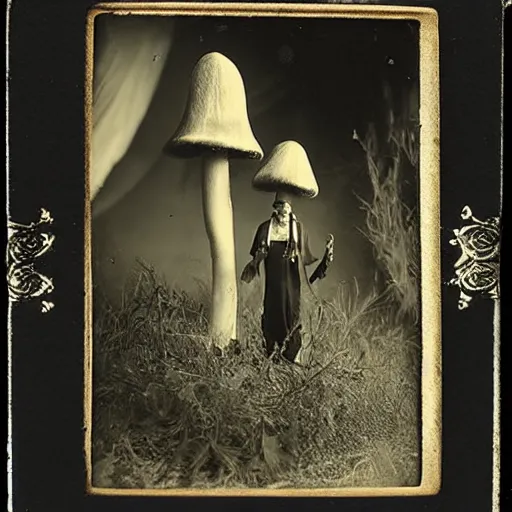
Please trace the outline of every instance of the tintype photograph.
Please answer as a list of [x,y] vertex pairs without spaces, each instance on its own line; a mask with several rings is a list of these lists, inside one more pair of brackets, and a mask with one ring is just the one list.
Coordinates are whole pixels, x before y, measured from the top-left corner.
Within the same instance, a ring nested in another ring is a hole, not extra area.
[[89,14],[86,118],[88,125],[86,228],[87,232],[86,313],[86,452],[90,493],[286,495],[320,493],[364,495],[436,494],[440,484],[440,356],[438,104],[437,17],[430,9],[324,6],[276,6],[178,4],[152,10],[113,4],[98,7]]

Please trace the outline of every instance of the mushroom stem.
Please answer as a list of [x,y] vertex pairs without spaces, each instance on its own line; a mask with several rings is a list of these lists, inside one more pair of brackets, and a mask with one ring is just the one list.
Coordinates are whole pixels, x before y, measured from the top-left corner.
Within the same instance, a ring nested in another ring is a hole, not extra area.
[[223,152],[203,156],[202,190],[204,219],[206,230],[210,245],[212,264],[212,300],[210,316],[210,333],[215,343],[221,347],[227,346],[231,339],[236,339],[237,297],[236,266],[232,204],[231,200],[229,174],[229,163],[227,154]]
[[276,194],[275,199],[276,201],[280,200],[281,201],[286,201],[287,203],[291,205],[293,203],[294,195],[285,191],[278,191]]

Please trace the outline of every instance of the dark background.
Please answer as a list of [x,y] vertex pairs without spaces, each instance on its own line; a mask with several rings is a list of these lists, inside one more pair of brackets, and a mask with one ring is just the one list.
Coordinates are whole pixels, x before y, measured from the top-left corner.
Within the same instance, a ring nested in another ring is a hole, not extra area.
[[[457,310],[457,291],[446,287],[443,296],[443,487],[439,496],[421,498],[292,500],[276,499],[169,499],[86,497],[84,489],[82,392],[83,388],[83,250],[84,132],[83,109],[84,59],[84,19],[91,2],[55,0],[49,4],[18,0],[10,12],[10,217],[19,222],[30,222],[38,217],[40,207],[48,208],[56,220],[52,228],[57,237],[53,252],[38,263],[42,272],[53,277],[56,288],[52,298],[56,305],[51,314],[41,315],[38,303],[16,306],[13,312],[13,405],[14,427],[13,451],[15,511],[30,512],[95,510],[163,510],[169,507],[221,507],[226,510],[270,508],[277,511],[293,505],[298,511],[311,509],[361,511],[491,511],[492,381],[492,302],[476,301],[466,313]],[[498,214],[500,198],[500,139],[501,5],[500,1],[455,0],[429,3],[439,9],[441,49],[441,141],[443,278],[449,280],[457,254],[448,243],[452,229],[460,225],[459,211],[467,203],[479,218]]]
[[[321,190],[314,200],[295,200],[294,209],[308,231],[314,254],[322,256],[327,233],[333,233],[336,241],[336,256],[327,278],[315,286],[326,299],[336,295],[341,282],[357,279],[363,293],[372,285],[376,269],[371,246],[358,229],[364,228],[364,216],[358,196],[370,200],[372,195],[365,153],[352,136],[355,129],[363,139],[371,122],[383,133],[392,107],[396,116],[401,115],[401,103],[418,84],[418,23],[403,21],[272,18],[188,17],[175,17],[170,54],[150,107],[126,154],[113,170],[93,203],[94,222],[92,232],[95,296],[108,295],[112,301],[118,298],[137,257],[153,265],[173,287],[179,287],[193,294],[197,292],[197,282],[210,280],[210,251],[204,227],[201,197],[201,161],[171,158],[163,154],[162,147],[176,131],[185,107],[192,68],[202,55],[211,51],[221,52],[235,63],[243,77],[248,103],[249,117],[255,136],[267,155],[277,143],[290,139],[301,142],[307,153]],[[250,184],[260,162],[241,159],[230,161],[230,177],[234,212],[237,265],[239,273],[248,260],[250,247],[257,226],[270,216],[274,195],[255,192]],[[417,171],[403,166],[403,192],[411,206],[417,210]],[[112,16],[107,14],[95,19],[99,41]],[[387,106],[384,99],[383,83],[388,83],[393,95],[393,105]],[[419,118],[418,95],[412,98],[412,116]],[[141,36],[135,26],[132,38]],[[241,292],[253,290],[242,285]]]

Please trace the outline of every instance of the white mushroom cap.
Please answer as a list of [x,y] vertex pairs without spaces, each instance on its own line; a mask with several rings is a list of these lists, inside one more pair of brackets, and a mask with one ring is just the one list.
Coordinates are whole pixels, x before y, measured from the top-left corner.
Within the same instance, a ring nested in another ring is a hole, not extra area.
[[165,147],[164,151],[173,155],[185,157],[199,155],[204,151],[227,151],[229,157],[243,157],[253,159],[262,159],[263,152],[253,133],[249,122],[244,84],[240,73],[235,64],[222,54],[215,52],[204,55],[198,62],[192,73],[187,105],[181,122],[175,134]]
[[274,147],[272,151],[259,170],[253,178],[253,187],[258,190],[268,192],[285,192],[294,196],[299,196],[312,198],[318,195],[319,188],[310,163],[309,159],[305,150],[298,142],[289,140],[281,143]]

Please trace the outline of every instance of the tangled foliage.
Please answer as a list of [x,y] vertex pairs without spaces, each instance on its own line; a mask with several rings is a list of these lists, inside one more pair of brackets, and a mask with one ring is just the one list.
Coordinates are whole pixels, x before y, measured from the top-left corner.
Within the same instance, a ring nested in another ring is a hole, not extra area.
[[403,326],[390,328],[377,296],[361,299],[354,290],[341,290],[337,300],[311,305],[305,316],[305,345],[300,365],[292,365],[283,360],[271,361],[264,357],[257,313],[242,305],[240,346],[219,356],[210,347],[203,303],[165,286],[152,269],[144,264],[137,272],[137,281],[119,308],[105,306],[95,312],[93,388],[93,483],[99,487],[136,488],[209,487],[300,487],[371,485],[417,485],[419,476],[417,416],[418,392],[418,348],[414,342],[418,333]]
[[[384,99],[388,107],[388,119],[384,132],[378,131],[375,125],[370,125],[363,139],[355,132],[354,137],[364,150],[367,162],[367,171],[374,196],[369,200],[360,199],[366,214],[366,226],[363,232],[373,246],[376,259],[387,278],[386,290],[397,306],[398,319],[403,320],[406,316],[416,323],[419,318],[419,286],[420,270],[418,207],[407,205],[403,192],[404,184],[408,181],[416,183],[418,179],[419,147],[418,91],[414,87],[402,95],[402,104],[399,109],[393,102],[390,87],[384,87]],[[416,203],[419,199],[415,193]]]

